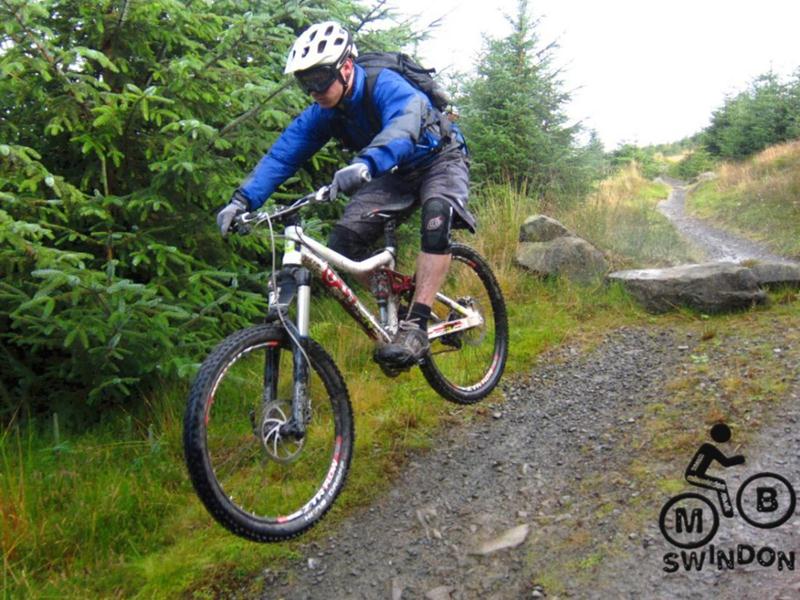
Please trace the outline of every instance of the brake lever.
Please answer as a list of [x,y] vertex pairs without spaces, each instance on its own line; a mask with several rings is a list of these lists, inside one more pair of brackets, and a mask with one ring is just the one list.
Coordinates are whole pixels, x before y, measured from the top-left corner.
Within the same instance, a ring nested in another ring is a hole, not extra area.
[[252,229],[252,224],[259,218],[256,212],[251,213],[244,213],[235,217],[231,225],[231,231],[240,235],[245,235],[250,233]]
[[314,193],[311,203],[321,203],[326,202],[330,200],[330,185],[325,185],[320,188]]

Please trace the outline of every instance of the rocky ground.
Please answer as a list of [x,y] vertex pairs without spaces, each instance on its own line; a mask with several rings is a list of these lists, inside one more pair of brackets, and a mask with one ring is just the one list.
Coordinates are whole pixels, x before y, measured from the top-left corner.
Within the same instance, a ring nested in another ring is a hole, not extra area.
[[[682,480],[683,470],[714,417],[735,421],[733,441],[722,446],[727,454],[744,453],[748,463],[725,472],[733,492],[748,475],[765,470],[783,473],[800,492],[800,323],[787,319],[763,317],[739,330],[734,322],[715,332],[697,320],[666,327],[627,328],[611,332],[591,349],[566,345],[543,357],[530,373],[505,383],[505,402],[486,406],[485,414],[472,423],[444,432],[432,450],[412,458],[390,490],[373,505],[328,528],[324,540],[305,545],[298,560],[279,568],[266,565],[259,584],[261,599],[389,599],[641,598],[800,598],[800,569],[780,571],[751,563],[730,571],[707,567],[699,571],[665,573],[663,555],[674,550],[663,538],[657,524],[660,508],[671,495],[688,487]],[[744,544],[800,553],[800,510],[778,529],[756,529],[737,517],[723,520],[713,543],[724,548]],[[683,439],[685,446],[667,447]]]

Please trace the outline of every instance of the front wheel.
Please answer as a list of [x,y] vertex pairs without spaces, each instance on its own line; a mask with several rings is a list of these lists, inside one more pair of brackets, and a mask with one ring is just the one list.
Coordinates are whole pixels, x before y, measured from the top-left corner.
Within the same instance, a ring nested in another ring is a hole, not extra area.
[[[495,387],[501,378],[508,355],[509,336],[506,307],[501,290],[489,265],[474,249],[462,244],[452,244],[452,260],[447,277],[432,308],[430,331],[446,332],[432,339],[430,352],[420,365],[422,373],[433,389],[446,399],[461,404],[472,404],[486,397]],[[479,323],[467,329],[446,333],[449,324],[456,326],[463,315],[449,301],[480,315]]]
[[329,355],[311,339],[305,348],[309,361],[307,395],[309,401],[303,409],[306,431],[303,437],[289,434],[294,383],[292,346],[285,331],[277,325],[261,325],[234,333],[218,345],[203,363],[192,386],[184,421],[184,449],[187,466],[196,492],[212,516],[227,529],[240,536],[258,542],[280,541],[298,535],[314,525],[326,514],[344,485],[352,454],[354,434],[351,408],[345,383]]

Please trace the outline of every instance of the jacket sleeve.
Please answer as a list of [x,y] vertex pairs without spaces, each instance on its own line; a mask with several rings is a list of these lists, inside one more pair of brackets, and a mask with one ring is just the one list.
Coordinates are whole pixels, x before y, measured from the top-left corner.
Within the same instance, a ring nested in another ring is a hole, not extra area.
[[275,190],[280,185],[297,171],[303,163],[313,156],[332,137],[330,124],[321,111],[318,105],[314,104],[301,113],[284,131],[270,149],[240,186],[239,190],[249,201],[251,211],[259,208]]
[[381,175],[411,158],[422,131],[425,117],[431,109],[426,96],[408,83],[403,77],[389,69],[384,69],[377,77],[372,94],[372,100],[381,119],[382,129],[360,153],[356,159],[367,163],[373,176]]

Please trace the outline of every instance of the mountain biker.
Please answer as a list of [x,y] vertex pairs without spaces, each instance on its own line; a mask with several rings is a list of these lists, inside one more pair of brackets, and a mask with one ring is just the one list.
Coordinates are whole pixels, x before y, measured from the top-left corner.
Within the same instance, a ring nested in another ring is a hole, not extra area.
[[[422,208],[421,243],[416,265],[416,290],[412,305],[393,340],[375,350],[375,360],[387,366],[404,369],[419,361],[429,349],[427,326],[433,301],[446,276],[450,262],[450,232],[452,227],[475,230],[476,221],[467,208],[469,177],[465,145],[456,127],[452,136],[442,131],[441,116],[425,93],[411,85],[403,76],[387,68],[379,72],[369,97],[366,91],[367,72],[353,61],[358,54],[350,33],[337,22],[330,21],[312,25],[297,38],[288,56],[285,73],[293,73],[300,85],[315,101],[291,123],[232,196],[228,205],[219,212],[216,219],[224,236],[236,215],[257,209],[289,177],[330,139],[335,138],[358,153],[349,165],[336,171],[331,186],[331,199],[342,193],[352,196],[329,238],[328,246],[354,261],[368,257],[371,245],[382,235],[386,217],[378,211],[390,206],[406,217],[418,206]],[[378,126],[370,114],[380,116]]]

